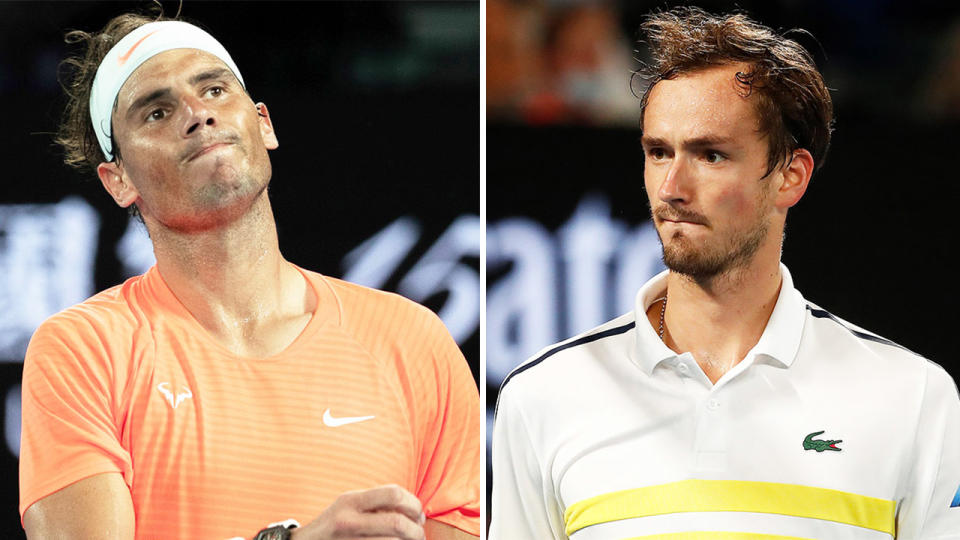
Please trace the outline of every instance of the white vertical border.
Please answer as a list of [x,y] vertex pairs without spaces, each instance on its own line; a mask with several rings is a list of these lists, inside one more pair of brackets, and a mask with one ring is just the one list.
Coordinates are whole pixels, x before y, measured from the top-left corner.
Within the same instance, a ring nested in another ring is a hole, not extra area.
[[479,122],[480,134],[479,138],[480,166],[479,185],[480,217],[481,223],[479,271],[480,277],[479,361],[480,365],[478,382],[481,404],[481,423],[484,445],[483,449],[482,492],[482,500],[480,516],[481,522],[481,538],[485,539],[487,535],[487,508],[486,504],[488,489],[487,483],[486,442],[487,379],[486,372],[486,292],[487,288],[486,257],[486,237],[487,223],[486,200],[486,11],[486,0],[479,0],[480,47]]

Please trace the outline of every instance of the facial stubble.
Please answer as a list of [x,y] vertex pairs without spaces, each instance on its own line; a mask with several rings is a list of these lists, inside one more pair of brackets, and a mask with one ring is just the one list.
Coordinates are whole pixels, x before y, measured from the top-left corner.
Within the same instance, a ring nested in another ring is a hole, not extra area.
[[[658,226],[657,231],[662,247],[664,264],[671,271],[688,277],[698,282],[708,281],[733,272],[748,265],[765,241],[769,227],[764,211],[769,195],[762,189],[755,206],[755,212],[746,228],[734,230],[727,237],[706,245],[697,246],[692,239],[681,230],[666,233]],[[664,234],[669,234],[669,238],[665,240]],[[711,227],[708,221],[704,226]],[[679,213],[675,210],[671,213]]]

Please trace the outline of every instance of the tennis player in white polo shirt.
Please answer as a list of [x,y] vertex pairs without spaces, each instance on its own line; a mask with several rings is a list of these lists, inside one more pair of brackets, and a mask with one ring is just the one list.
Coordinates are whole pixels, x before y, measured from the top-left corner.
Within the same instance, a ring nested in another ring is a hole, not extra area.
[[643,26],[653,59],[643,75],[649,78],[641,119],[647,193],[668,270],[646,283],[637,294],[635,311],[543,351],[515,370],[502,384],[494,430],[491,540],[570,538],[577,540],[626,538],[701,539],[960,539],[960,400],[951,377],[939,366],[893,343],[835,317],[802,297],[779,258],[787,210],[800,200],[828,148],[832,122],[831,98],[809,54],[798,44],[741,15],[714,16],[692,7],[651,15]]

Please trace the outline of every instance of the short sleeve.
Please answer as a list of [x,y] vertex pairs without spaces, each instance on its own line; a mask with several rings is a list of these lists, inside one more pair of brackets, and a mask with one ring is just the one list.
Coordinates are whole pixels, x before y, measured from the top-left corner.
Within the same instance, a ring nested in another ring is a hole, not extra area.
[[492,466],[493,472],[491,506],[490,510],[491,524],[488,539],[494,540],[549,539],[564,539],[568,537],[562,532],[563,518],[557,507],[546,498],[540,463],[531,441],[523,411],[512,392],[517,388],[504,386],[499,395],[492,439]]
[[937,540],[960,539],[960,400],[955,383],[945,371],[934,363],[928,363],[927,376],[915,440],[914,458],[905,496],[898,513],[897,540]]
[[423,505],[426,516],[477,536],[481,535],[480,512],[482,494],[481,481],[483,470],[483,434],[479,392],[462,353],[438,317],[425,308],[418,308],[423,310],[423,316],[418,318],[423,327],[426,362],[416,362],[421,367],[414,376],[422,418],[418,419],[421,442],[416,494]]
[[25,357],[22,385],[22,424],[20,466],[20,510],[21,516],[29,506],[48,495],[80,480],[101,473],[120,472],[129,485],[132,480],[132,465],[129,453],[121,445],[120,429],[114,404],[115,383],[107,351],[100,338],[103,334],[84,322],[75,320],[61,314],[43,324],[32,338]]

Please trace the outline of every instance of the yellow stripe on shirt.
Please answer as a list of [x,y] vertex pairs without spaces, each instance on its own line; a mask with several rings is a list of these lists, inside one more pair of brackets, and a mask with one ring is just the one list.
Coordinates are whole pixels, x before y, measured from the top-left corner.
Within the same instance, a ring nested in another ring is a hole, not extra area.
[[756,533],[721,531],[690,531],[686,532],[669,533],[632,537],[624,540],[812,540],[814,539],[789,536],[775,535]]
[[601,523],[627,519],[682,512],[745,512],[777,514],[830,521],[866,528],[894,535],[896,505],[893,501],[834,490],[801,485],[751,481],[692,479],[665,484],[603,494],[572,504],[564,513],[567,536],[585,527]]

